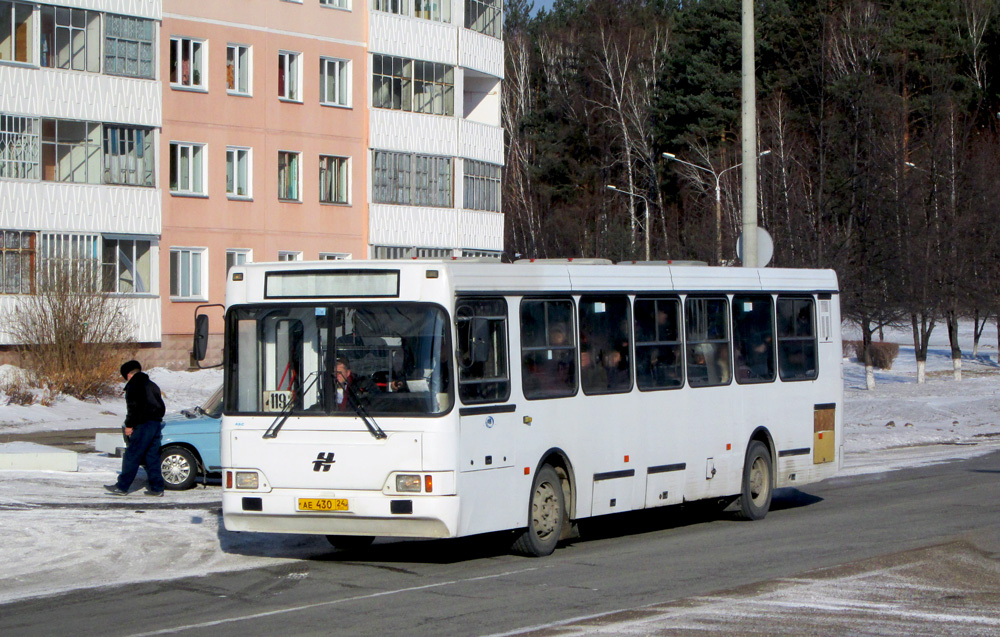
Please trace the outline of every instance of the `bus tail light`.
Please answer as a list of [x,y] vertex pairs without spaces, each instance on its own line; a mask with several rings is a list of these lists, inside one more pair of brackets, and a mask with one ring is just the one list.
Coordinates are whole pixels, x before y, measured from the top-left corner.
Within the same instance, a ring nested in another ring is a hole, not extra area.
[[413,474],[400,474],[396,476],[396,492],[415,492],[419,493],[421,489],[421,476]]
[[424,490],[427,494],[433,492],[433,477],[430,475],[426,475],[424,478]]

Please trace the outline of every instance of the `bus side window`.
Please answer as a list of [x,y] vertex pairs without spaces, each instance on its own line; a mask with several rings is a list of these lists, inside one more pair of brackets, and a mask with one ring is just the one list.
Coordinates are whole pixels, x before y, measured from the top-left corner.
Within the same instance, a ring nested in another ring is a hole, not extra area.
[[507,401],[510,394],[507,348],[507,307],[504,299],[461,299],[456,308],[457,345],[456,350],[459,373],[459,394],[463,403],[469,404]]
[[674,298],[645,299],[637,298],[634,305],[635,327],[636,373],[638,388],[643,391],[677,388],[683,385],[683,346],[681,341],[680,320],[680,302]]
[[629,297],[619,296],[581,296],[579,307],[579,322],[581,354],[580,363],[581,385],[585,394],[622,393],[630,391],[632,384],[631,375]]
[[576,394],[576,349],[574,336],[576,332],[573,322],[573,304],[571,300],[523,299],[520,310],[522,387],[525,398],[532,399],[566,397]]
[[685,301],[685,310],[688,383],[692,387],[716,386],[729,384],[731,377],[728,324],[728,301],[724,298],[687,297]]
[[742,384],[768,382],[775,380],[774,325],[771,295],[736,295],[733,299],[733,341],[735,376],[736,381]]
[[777,301],[778,337],[778,364],[781,381],[815,380],[818,376],[818,364],[815,319],[815,306],[812,298],[801,298],[779,297]]

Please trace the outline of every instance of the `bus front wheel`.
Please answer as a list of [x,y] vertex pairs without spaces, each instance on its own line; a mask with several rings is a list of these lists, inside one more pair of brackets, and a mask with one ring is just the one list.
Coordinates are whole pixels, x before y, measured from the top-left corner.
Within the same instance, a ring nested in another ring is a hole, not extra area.
[[540,557],[552,554],[562,534],[566,508],[561,481],[554,468],[545,464],[536,474],[532,487],[529,512],[528,526],[515,541],[512,548],[516,552],[527,556]]
[[759,441],[753,441],[749,446],[743,471],[742,487],[739,504],[741,517],[747,520],[758,520],[765,518],[770,506],[773,489],[773,471],[770,453],[765,445]]

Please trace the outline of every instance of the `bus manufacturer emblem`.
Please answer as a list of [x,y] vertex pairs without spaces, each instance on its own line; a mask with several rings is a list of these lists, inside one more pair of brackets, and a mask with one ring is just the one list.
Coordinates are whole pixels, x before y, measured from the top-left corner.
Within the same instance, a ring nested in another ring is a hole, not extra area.
[[494,426],[495,422],[493,417],[492,416],[488,416],[485,422],[487,428],[491,428]]
[[328,472],[335,461],[334,458],[334,452],[330,452],[326,453],[320,452],[315,461],[312,461],[314,473],[319,471]]

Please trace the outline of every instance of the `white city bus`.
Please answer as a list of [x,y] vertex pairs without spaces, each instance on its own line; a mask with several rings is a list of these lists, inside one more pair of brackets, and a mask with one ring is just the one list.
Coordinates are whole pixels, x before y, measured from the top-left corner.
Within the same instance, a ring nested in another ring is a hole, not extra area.
[[516,529],[516,551],[545,556],[580,519],[710,498],[739,498],[739,512],[748,520],[765,517],[775,487],[802,485],[833,476],[842,461],[842,359],[838,286],[833,271],[722,268],[693,265],[558,261],[505,264],[472,260],[258,263],[233,267],[228,276],[225,327],[225,400],[222,420],[223,510],[226,529],[326,535],[336,547],[370,542],[375,536],[445,538]]

